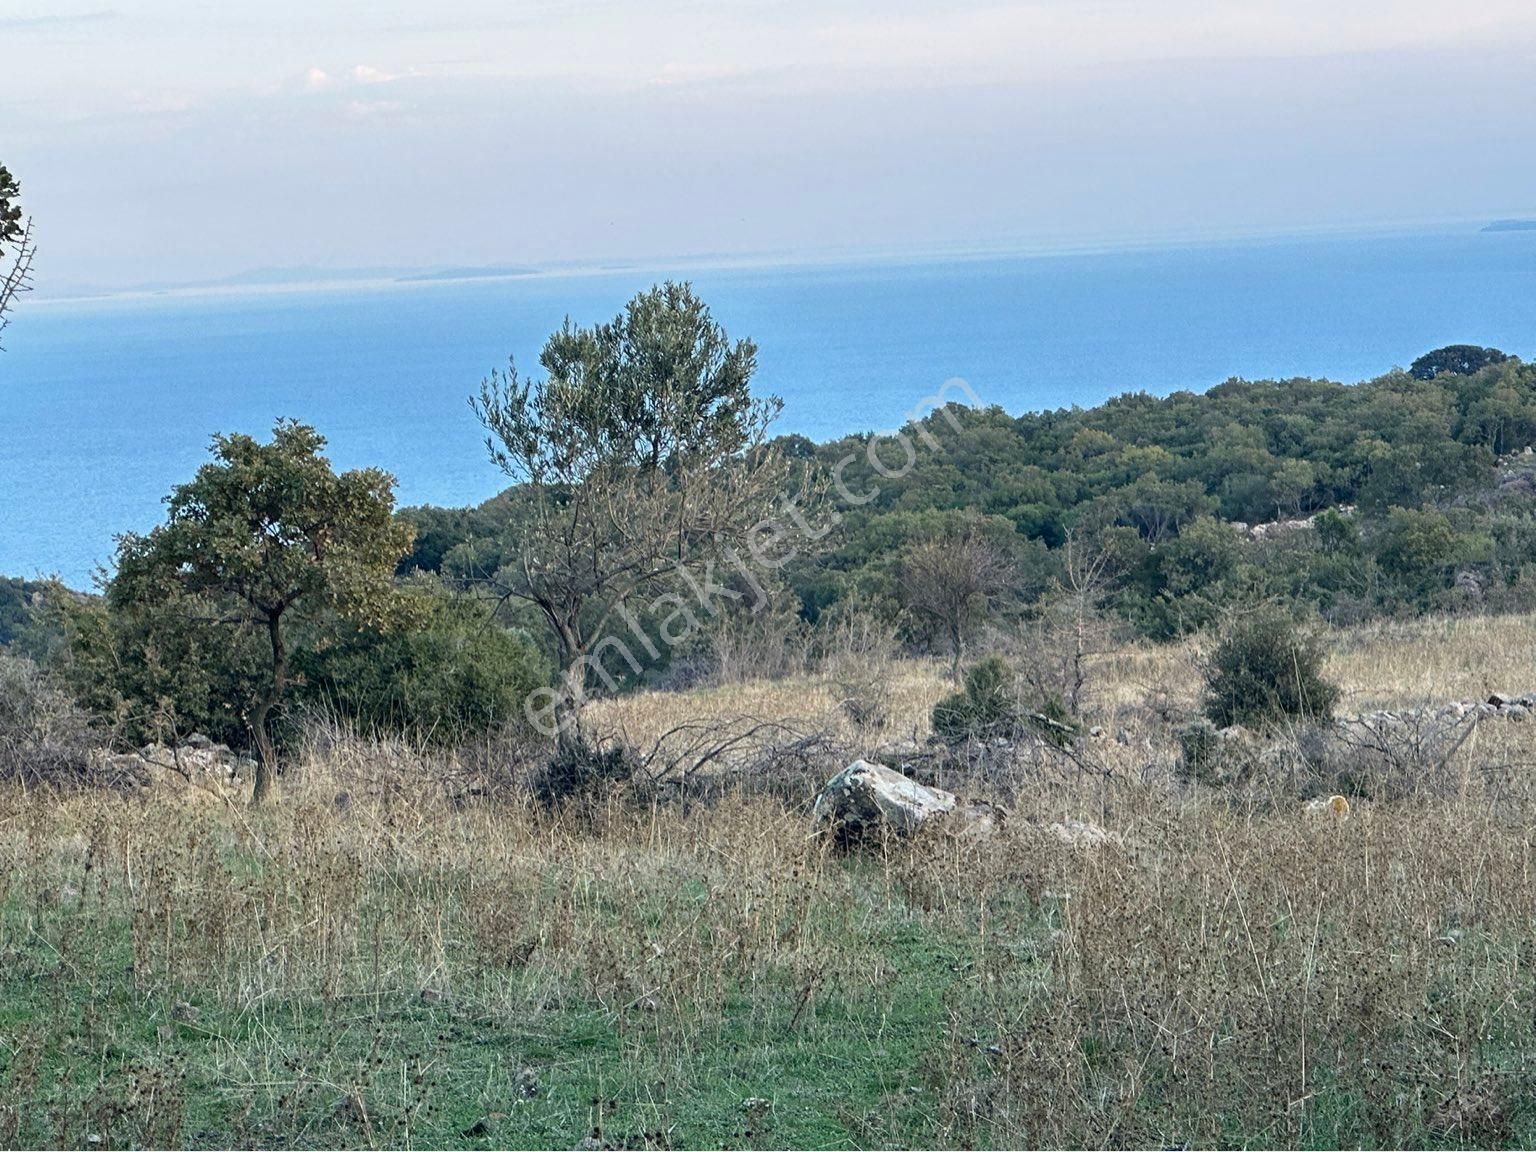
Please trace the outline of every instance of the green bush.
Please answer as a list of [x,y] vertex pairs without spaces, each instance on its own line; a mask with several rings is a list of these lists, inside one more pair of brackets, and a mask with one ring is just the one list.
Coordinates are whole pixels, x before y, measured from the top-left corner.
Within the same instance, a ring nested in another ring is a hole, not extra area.
[[932,709],[931,720],[934,733],[947,744],[955,745],[999,738],[1012,740],[1032,730],[1052,743],[1063,746],[1075,735],[1077,727],[1064,703],[1054,698],[1036,701],[1034,707],[1027,706],[1021,697],[1016,678],[1004,660],[996,655],[984,658],[968,671],[962,691],[941,699]]
[[1293,620],[1281,614],[1266,612],[1240,621],[1231,628],[1210,659],[1205,672],[1204,713],[1213,723],[1222,728],[1238,725],[1261,728],[1291,718],[1330,719],[1340,691],[1322,675],[1323,651],[1316,641],[1303,635]]
[[219,617],[213,605],[197,597],[178,596],[152,608],[110,595],[62,605],[67,641],[60,667],[62,678],[80,704],[107,724],[129,745],[175,741],[197,731],[232,747],[249,747],[251,737],[245,714],[265,683],[266,636],[247,624],[210,627],[206,621]]
[[338,624],[294,656],[294,668],[303,678],[297,699],[333,710],[365,732],[397,735],[440,745],[461,743],[506,726],[524,724],[524,700],[548,680],[544,662],[527,638],[496,623],[489,608],[480,601],[435,590],[423,593],[427,605],[418,627],[393,631],[352,630]]

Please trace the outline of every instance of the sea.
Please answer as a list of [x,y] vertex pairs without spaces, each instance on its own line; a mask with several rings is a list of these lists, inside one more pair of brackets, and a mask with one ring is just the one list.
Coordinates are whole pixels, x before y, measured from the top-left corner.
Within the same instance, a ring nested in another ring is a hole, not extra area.
[[338,468],[379,465],[396,475],[400,504],[469,505],[488,499],[508,483],[490,462],[468,400],[486,374],[514,357],[523,373],[535,372],[542,341],[568,317],[583,325],[613,317],[631,295],[664,278],[690,279],[732,337],[750,336],[759,346],[758,388],[785,401],[778,430],[820,438],[893,429],[948,380],[962,379],[979,402],[1015,412],[1098,403],[1122,392],[1200,391],[1233,377],[1366,380],[1446,343],[1485,343],[1528,358],[1536,354],[1536,231],[1485,232],[1467,227],[1039,253],[894,257],[789,263],[716,262],[486,278],[125,295],[91,300],[21,299],[0,353],[0,575],[57,577],[86,589],[111,562],[117,533],[148,530],[163,516],[165,496],[205,461],[215,432],[266,433],[278,418],[297,418],[320,429]]

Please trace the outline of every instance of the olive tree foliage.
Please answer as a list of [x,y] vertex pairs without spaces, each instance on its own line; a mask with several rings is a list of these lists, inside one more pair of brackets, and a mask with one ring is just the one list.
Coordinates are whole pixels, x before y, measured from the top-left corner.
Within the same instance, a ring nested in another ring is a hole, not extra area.
[[331,611],[363,627],[381,627],[406,614],[392,579],[396,563],[410,549],[412,528],[394,519],[393,476],[374,468],[335,473],[322,451],[326,440],[309,425],[281,420],[267,444],[243,434],[215,436],[212,461],[169,496],[167,520],[146,535],[126,534],[119,542],[116,573],[107,589],[109,606],[121,609],[179,602],[203,607],[197,623],[207,627],[250,627],[263,635],[270,663],[244,717],[260,755],[252,802],[262,802],[272,790],[278,761],[269,722],[289,686],[289,654],[286,630],[293,618]]
[[32,266],[35,253],[31,219],[24,216],[19,201],[20,185],[5,166],[0,165],[0,334],[9,324],[9,314],[18,296],[30,289]]
[[667,605],[697,621],[714,608],[683,589],[751,549],[753,533],[767,522],[790,474],[784,457],[766,444],[766,431],[783,406],[777,397],[754,397],[750,385],[756,365],[756,345],[745,339],[733,343],[689,285],[669,282],[635,296],[614,320],[585,328],[567,322],[549,338],[541,353],[542,379],[525,380],[513,364],[485,380],[472,406],[489,433],[486,442],[491,458],[519,487],[513,492],[514,536],[494,580],[501,594],[533,606],[553,637],[561,676],[539,725],[568,741],[579,738],[589,674],[609,676],[601,663],[606,653],[635,667],[636,653],[656,658],[659,642],[680,643],[685,629],[662,627],[658,637],[637,635],[627,608],[644,600],[648,616],[665,615]]

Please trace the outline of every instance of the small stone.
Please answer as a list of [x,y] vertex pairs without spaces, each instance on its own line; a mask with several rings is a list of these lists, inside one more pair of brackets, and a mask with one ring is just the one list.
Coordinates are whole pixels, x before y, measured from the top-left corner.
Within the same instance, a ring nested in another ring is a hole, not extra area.
[[174,1020],[183,1023],[194,1023],[198,1020],[200,1013],[197,1007],[185,1001],[176,1001],[172,1008],[171,1015]]
[[1090,848],[1101,847],[1119,843],[1119,837],[1094,824],[1074,819],[1049,824],[1045,830],[1068,846],[1075,848]]
[[519,1071],[517,1079],[517,1090],[522,1097],[531,1099],[539,1096],[542,1088],[537,1071],[532,1068],[525,1067]]

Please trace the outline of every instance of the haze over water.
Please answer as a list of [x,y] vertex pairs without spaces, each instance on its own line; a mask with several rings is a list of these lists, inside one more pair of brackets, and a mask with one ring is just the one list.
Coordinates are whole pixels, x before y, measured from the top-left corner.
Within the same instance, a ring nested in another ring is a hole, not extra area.
[[484,375],[514,354],[523,373],[535,373],[542,340],[568,315],[581,324],[612,318],[628,297],[666,275],[691,278],[729,332],[759,344],[759,387],[786,400],[780,430],[821,438],[893,427],[949,377],[963,377],[982,401],[1017,411],[1096,403],[1125,391],[1203,390],[1229,377],[1323,376],[1351,382],[1379,374],[1443,343],[1488,343],[1528,358],[1536,352],[1536,233],[1462,231],[1236,243],[1091,254],[698,270],[674,269],[235,295],[165,296],[72,302],[22,301],[0,360],[0,575],[56,574],[80,588],[111,555],[114,533],[152,527],[172,486],[192,477],[216,431],[266,432],[278,417],[296,417],[320,428],[338,468],[378,464],[398,476],[400,503],[469,504],[494,495],[507,481],[486,461],[481,431],[466,402]]

